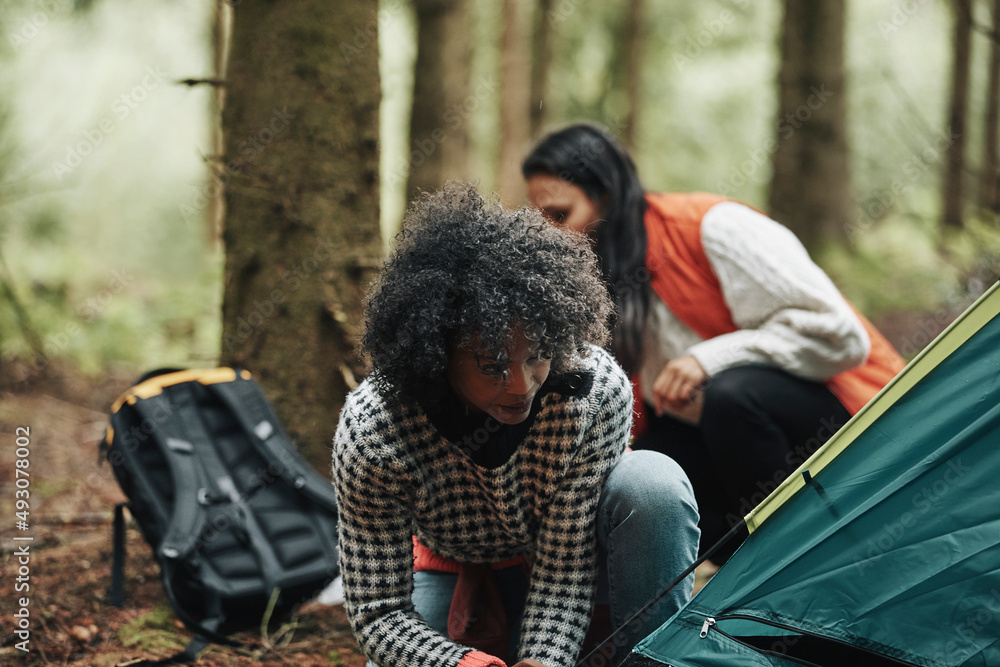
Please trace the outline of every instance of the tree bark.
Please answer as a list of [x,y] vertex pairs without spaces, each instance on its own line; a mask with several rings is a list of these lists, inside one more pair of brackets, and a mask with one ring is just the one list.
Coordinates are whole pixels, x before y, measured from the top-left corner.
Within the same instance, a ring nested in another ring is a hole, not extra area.
[[950,136],[956,138],[948,145],[943,177],[942,206],[942,223],[949,227],[963,227],[964,188],[963,173],[965,160],[966,132],[966,122],[969,92],[972,10],[972,0],[955,0],[956,11],[954,32],[952,80],[948,115]]
[[626,90],[627,105],[621,134],[623,142],[631,149],[635,149],[635,138],[638,113],[640,105],[642,55],[643,33],[643,0],[630,0],[625,23],[623,44],[627,51],[625,75],[623,79]]
[[227,219],[223,237],[226,249],[222,355],[223,363],[250,370],[261,383],[284,425],[309,461],[321,472],[329,471],[329,447],[337,422],[337,416],[357,365],[353,352],[360,322],[362,297],[380,250],[378,199],[378,134],[379,86],[376,0],[336,3],[319,0],[287,0],[281,3],[246,0],[236,5],[223,125],[225,137]]
[[415,64],[413,102],[411,113],[409,171],[407,198],[411,198],[420,190],[436,190],[448,179],[468,179],[470,143],[468,124],[469,114],[477,104],[470,96],[471,56],[471,17],[467,0],[413,0],[417,18],[417,55]]
[[524,203],[526,190],[521,173],[520,166],[530,141],[531,65],[529,60],[530,46],[528,35],[527,12],[529,8],[525,0],[503,0],[503,33],[501,43],[500,139],[499,160],[499,191],[505,203],[516,206]]
[[538,0],[533,17],[531,59],[530,133],[532,138],[538,138],[542,134],[547,115],[547,110],[545,106],[548,89],[547,79],[552,60],[552,41],[553,30],[551,24],[551,14],[554,0]]
[[1000,149],[1000,0],[994,0],[992,10],[992,32],[989,45],[990,58],[987,93],[987,106],[985,122],[983,163],[980,179],[980,207],[985,210],[996,211],[1000,210],[998,199],[998,177],[1000,177],[1000,158],[997,153]]
[[[226,214],[223,181],[225,170],[224,154],[225,150],[222,123],[222,112],[225,107],[226,85],[214,86],[212,100],[212,136],[213,152],[210,163],[213,180],[209,189],[209,197],[207,219],[209,241],[215,247],[220,242]],[[217,81],[225,81],[227,75],[229,55],[232,39],[233,16],[234,12],[232,3],[227,0],[216,0],[216,10],[213,23],[214,65],[214,73]]]
[[789,227],[811,251],[828,242],[838,243],[845,240],[851,205],[846,116],[844,49],[845,0],[785,0],[779,79],[779,109],[775,138],[763,146],[764,151],[773,153],[773,174],[769,202],[771,216]]

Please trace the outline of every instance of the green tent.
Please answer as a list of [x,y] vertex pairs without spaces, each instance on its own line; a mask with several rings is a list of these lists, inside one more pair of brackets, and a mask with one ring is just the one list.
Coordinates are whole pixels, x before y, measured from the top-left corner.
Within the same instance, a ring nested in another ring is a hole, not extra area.
[[1000,316],[1000,282],[977,301],[824,446],[743,520],[751,533],[740,549],[686,607],[636,646],[626,662],[630,667],[730,667],[748,665],[837,665],[1000,666]]

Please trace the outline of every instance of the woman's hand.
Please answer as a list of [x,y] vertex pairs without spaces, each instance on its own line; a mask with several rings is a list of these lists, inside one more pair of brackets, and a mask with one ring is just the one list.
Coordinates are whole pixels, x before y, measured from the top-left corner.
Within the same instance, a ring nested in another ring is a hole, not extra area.
[[548,667],[545,665],[535,660],[531,659],[524,659],[512,666],[515,667]]
[[665,412],[690,423],[697,424],[700,419],[702,393],[698,390],[707,380],[707,375],[697,360],[690,354],[668,362],[655,381],[653,387],[653,403],[657,415],[662,416]]

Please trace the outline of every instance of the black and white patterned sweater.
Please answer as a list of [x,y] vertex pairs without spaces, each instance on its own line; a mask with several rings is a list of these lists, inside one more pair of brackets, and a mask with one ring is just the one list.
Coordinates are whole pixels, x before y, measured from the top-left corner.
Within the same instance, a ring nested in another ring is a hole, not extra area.
[[341,564],[348,617],[363,651],[382,667],[445,667],[502,664],[436,633],[415,613],[411,602],[414,534],[434,553],[461,562],[490,563],[528,554],[533,560],[529,591],[522,622],[518,659],[533,658],[550,667],[572,666],[576,659],[591,616],[596,577],[596,510],[605,479],[627,446],[632,416],[632,390],[626,375],[608,353],[595,347],[580,363],[580,371],[591,379],[584,391],[559,393],[551,390],[540,396],[538,412],[524,440],[506,462],[493,469],[477,466],[460,446],[443,438],[420,407],[393,407],[384,402],[367,380],[348,396],[334,440],[333,477],[339,503]]

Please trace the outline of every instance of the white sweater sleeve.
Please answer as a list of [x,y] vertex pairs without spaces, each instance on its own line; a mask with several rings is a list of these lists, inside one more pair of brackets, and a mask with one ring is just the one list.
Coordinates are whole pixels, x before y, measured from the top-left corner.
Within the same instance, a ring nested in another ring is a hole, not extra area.
[[801,377],[821,381],[864,362],[870,350],[870,342],[864,327],[828,276],[810,259],[806,250],[789,230],[766,216],[740,204],[728,202],[714,206],[704,217],[701,229],[703,248],[721,284],[722,292],[738,330],[696,344],[688,350],[711,376],[731,366],[757,362],[772,364]]

